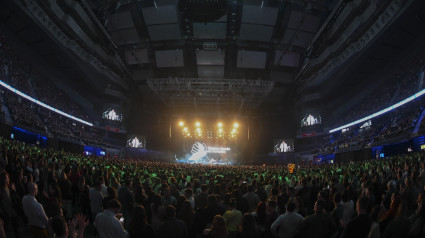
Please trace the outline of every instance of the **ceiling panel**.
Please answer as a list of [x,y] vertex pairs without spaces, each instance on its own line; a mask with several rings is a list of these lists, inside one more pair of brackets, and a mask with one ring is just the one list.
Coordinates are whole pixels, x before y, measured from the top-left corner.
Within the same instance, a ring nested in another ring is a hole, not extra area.
[[201,65],[197,67],[198,69],[198,77],[203,78],[223,78],[224,76],[224,66],[203,66]]
[[206,23],[208,24],[202,23],[193,23],[193,28],[194,38],[197,39],[225,39],[226,37],[226,27],[227,23]]
[[243,40],[260,41],[270,41],[272,37],[273,31],[273,27],[271,26],[258,25],[248,24],[241,24],[239,39]]
[[123,11],[125,12],[120,12],[116,14],[113,15],[107,25],[107,29],[110,31],[115,31],[117,30],[130,28],[134,27],[134,24],[131,13],[130,11]]
[[153,71],[150,69],[139,70],[141,69],[137,70],[134,70],[132,74],[133,78],[136,82],[139,81],[143,81],[147,79],[153,78]]
[[320,24],[320,18],[316,16],[311,15],[304,12],[292,11],[290,17],[288,24],[288,28],[296,29],[309,32],[314,34],[317,30]]
[[115,44],[120,45],[126,44],[139,42],[141,40],[136,29],[134,28],[129,29],[116,31],[110,33],[111,37],[113,40]]
[[266,64],[266,60],[267,52],[256,51],[238,50],[237,65],[238,68],[249,68],[264,69]]
[[200,50],[196,52],[197,65],[224,65],[224,60],[225,54],[224,50],[220,51],[212,51]]
[[275,25],[278,13],[278,9],[277,8],[267,7],[261,7],[261,5],[256,6],[252,5],[243,5],[242,18],[242,23],[248,23],[266,25]]
[[142,9],[143,15],[145,22],[146,25],[150,25],[165,24],[174,23],[178,22],[178,11],[176,5],[166,5],[168,6],[163,6],[144,8]]
[[294,73],[288,72],[273,71],[270,73],[270,77],[272,81],[286,83],[292,83],[292,81],[294,78]]
[[304,17],[303,25],[302,23],[299,29],[303,31],[306,31],[312,33],[316,33],[316,32],[320,26],[320,22],[321,22],[320,18],[318,16],[310,15],[306,15],[305,19]]
[[298,67],[300,58],[300,54],[299,52],[291,51],[276,51],[275,55],[274,64],[277,65],[291,67]]
[[135,49],[133,50],[129,50],[125,51],[125,59],[127,64],[140,64],[149,63],[148,49]]
[[149,26],[148,29],[151,41],[173,40],[178,40],[182,38],[179,26],[178,24],[168,24],[166,25],[159,25]]
[[165,50],[163,51],[156,51],[155,53],[156,61],[156,65],[158,68],[165,67],[182,67],[184,66],[183,55],[183,50]]
[[282,40],[282,43],[288,45],[292,45],[299,46],[305,48],[307,48],[311,42],[314,36],[314,34],[306,32],[299,31],[295,31],[291,29],[286,29],[284,36]]

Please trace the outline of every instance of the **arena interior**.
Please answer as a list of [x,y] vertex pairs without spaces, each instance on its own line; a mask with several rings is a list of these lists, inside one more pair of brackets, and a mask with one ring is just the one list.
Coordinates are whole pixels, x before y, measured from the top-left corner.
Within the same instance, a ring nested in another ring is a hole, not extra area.
[[0,238],[128,238],[381,238],[425,238],[425,0],[2,0],[0,6]]

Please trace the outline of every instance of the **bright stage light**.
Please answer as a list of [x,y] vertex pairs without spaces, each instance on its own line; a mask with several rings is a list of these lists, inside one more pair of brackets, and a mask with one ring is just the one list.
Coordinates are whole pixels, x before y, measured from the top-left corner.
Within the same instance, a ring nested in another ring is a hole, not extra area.
[[240,125],[236,122],[233,124],[234,128],[238,128],[239,126]]
[[184,122],[182,121],[180,121],[179,124],[180,127],[184,126]]
[[236,133],[237,131],[236,127],[235,129],[234,127],[232,130],[232,133]]
[[201,123],[200,125],[200,122],[196,122],[195,125],[196,127],[200,127]]
[[221,133],[223,132],[223,129],[221,128],[219,128],[218,132]]
[[185,126],[183,129],[184,132],[187,132],[188,130],[187,126],[186,128]]
[[223,123],[220,122],[217,124],[219,128],[222,128],[223,127]]

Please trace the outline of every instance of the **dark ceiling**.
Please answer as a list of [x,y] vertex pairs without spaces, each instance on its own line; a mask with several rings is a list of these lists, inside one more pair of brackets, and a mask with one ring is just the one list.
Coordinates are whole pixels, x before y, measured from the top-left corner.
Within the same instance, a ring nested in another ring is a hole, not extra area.
[[[270,104],[280,104],[292,87],[296,73],[305,56],[308,47],[315,33],[332,9],[336,1],[319,0],[309,1],[259,0],[205,1],[179,1],[175,0],[159,1],[109,1],[89,0],[90,6],[105,26],[140,90],[144,95],[154,91],[168,105],[188,107],[197,104],[221,104],[237,107],[244,102],[244,107],[257,106],[262,102]],[[229,83],[219,92],[213,87],[196,88],[189,85],[216,84],[222,79],[229,79]],[[155,86],[156,79],[170,81],[165,92]],[[265,91],[255,85],[264,83],[252,81],[268,81],[274,86]],[[186,78],[187,86],[173,82],[178,78]],[[240,80],[246,80],[246,87],[240,87]],[[247,84],[248,80],[254,84]]]
[[[7,0],[1,7],[1,27],[10,32],[22,43],[22,49],[31,49],[43,59],[35,64],[50,66],[62,79],[92,100],[102,101],[105,97],[115,98],[104,92],[109,90],[119,92],[118,96],[132,99],[134,95],[144,98],[145,103],[187,108],[195,108],[199,104],[234,108],[268,107],[284,104],[287,99],[296,95],[296,89],[304,75],[299,75],[307,58],[320,57],[324,51],[340,38],[346,22],[350,23],[370,5],[372,1],[362,0],[227,0],[200,1],[167,0],[81,0],[72,2],[35,0],[64,31],[71,38],[84,47],[90,53],[96,54],[99,47],[111,59],[103,62],[123,80],[123,84],[113,82],[54,40],[50,33],[36,22],[21,1]],[[366,73],[380,65],[389,57],[388,52],[398,50],[420,27],[413,29],[407,18],[403,26],[393,31],[396,36],[380,42],[381,47],[374,47],[373,54],[368,54],[366,61],[362,60],[356,68],[346,67],[326,83],[305,87],[301,94],[321,93],[322,102],[331,98],[325,96],[330,91],[350,86],[353,80],[336,80],[350,75],[355,70]],[[354,9],[337,28],[331,22],[343,13],[346,5]],[[388,1],[376,1],[374,18],[381,13],[379,7],[385,8]],[[354,33],[361,34],[361,30],[371,22],[365,20]],[[80,26],[81,32],[75,31],[73,24]],[[60,15],[55,7],[59,7],[65,15]],[[313,67],[304,74],[314,74]],[[398,37],[402,31],[406,37]],[[424,19],[411,17],[420,22]],[[97,24],[98,29],[90,24]]]

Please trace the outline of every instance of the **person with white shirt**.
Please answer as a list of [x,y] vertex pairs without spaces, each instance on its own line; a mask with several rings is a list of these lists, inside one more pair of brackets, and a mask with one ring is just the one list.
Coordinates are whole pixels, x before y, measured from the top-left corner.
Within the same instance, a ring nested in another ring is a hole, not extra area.
[[278,237],[281,238],[291,238],[295,236],[296,232],[296,228],[299,224],[303,222],[304,218],[295,211],[296,206],[295,203],[291,202],[287,205],[287,210],[285,214],[280,215],[274,222],[271,226],[271,231],[275,234],[277,234],[277,229],[279,226],[279,230]]
[[98,232],[100,238],[127,238],[128,234],[121,223],[116,217],[116,215],[121,208],[120,202],[116,199],[112,199],[107,203],[106,208],[103,212],[97,215],[95,220],[94,225]]
[[28,194],[23,197],[22,202],[24,212],[28,219],[28,225],[29,223],[31,233],[34,238],[48,238],[48,233],[46,228],[48,221],[48,219],[45,213],[43,206],[37,201],[35,197],[38,193],[38,189],[37,184],[30,182],[28,185]]
[[95,183],[93,188],[90,188],[89,193],[90,204],[92,216],[93,221],[95,219],[97,214],[102,212],[103,210],[103,193],[100,191],[102,190],[101,181],[100,183],[99,181]]

